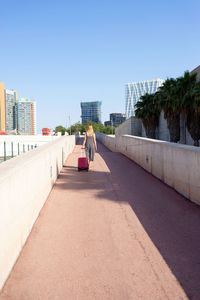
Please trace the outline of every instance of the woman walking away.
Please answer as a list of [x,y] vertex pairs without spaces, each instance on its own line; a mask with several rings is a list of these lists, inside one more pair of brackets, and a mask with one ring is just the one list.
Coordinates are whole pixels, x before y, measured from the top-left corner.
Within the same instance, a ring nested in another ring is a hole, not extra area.
[[96,137],[94,132],[93,129],[92,125],[88,125],[87,131],[85,135],[83,144],[82,148],[85,148],[86,158],[87,156],[89,163],[89,167],[90,165],[92,160],[93,162],[94,158],[95,151],[97,151]]

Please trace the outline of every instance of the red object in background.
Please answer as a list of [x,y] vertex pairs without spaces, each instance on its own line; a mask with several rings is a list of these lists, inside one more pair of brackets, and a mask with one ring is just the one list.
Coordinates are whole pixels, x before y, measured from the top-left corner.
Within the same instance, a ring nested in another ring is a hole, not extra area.
[[6,135],[6,132],[2,131],[0,131],[0,135]]
[[42,130],[42,134],[45,135],[50,135],[51,131],[49,128],[43,128]]

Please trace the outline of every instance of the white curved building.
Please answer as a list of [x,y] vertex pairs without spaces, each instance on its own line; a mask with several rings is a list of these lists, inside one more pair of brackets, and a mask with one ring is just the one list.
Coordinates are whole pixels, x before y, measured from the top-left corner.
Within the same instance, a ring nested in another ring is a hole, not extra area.
[[135,115],[135,105],[140,99],[140,97],[147,93],[152,94],[150,93],[155,93],[162,84],[163,86],[164,80],[162,79],[158,79],[160,78],[156,79],[138,82],[128,83],[125,86],[125,112],[127,120],[130,117]]

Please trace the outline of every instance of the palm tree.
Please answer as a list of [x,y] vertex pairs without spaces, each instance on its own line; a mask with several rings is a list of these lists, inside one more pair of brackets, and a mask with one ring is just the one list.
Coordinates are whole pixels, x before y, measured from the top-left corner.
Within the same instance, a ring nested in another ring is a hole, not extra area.
[[191,106],[194,88],[196,87],[197,79],[196,80],[197,75],[196,73],[192,74],[190,74],[187,70],[184,74],[184,76],[177,78],[177,89],[179,100],[180,108],[181,112],[186,118],[187,114],[187,111]]
[[191,102],[187,101],[187,114],[186,121],[188,130],[190,134],[194,141],[194,146],[199,146],[200,134],[200,83],[198,82],[196,82],[195,86],[191,92],[190,95],[190,101]]
[[140,97],[141,101],[138,101],[135,106],[136,109],[135,112],[136,117],[142,119],[143,124],[145,128],[146,134],[148,138],[156,138],[155,134],[156,130],[156,126],[157,128],[159,124],[159,119],[160,111],[155,98],[154,99],[154,94],[150,94],[146,93],[146,94]]
[[181,112],[179,97],[179,92],[176,79],[170,78],[171,79],[167,79],[164,83],[163,86],[161,86],[156,94],[157,94],[157,98],[159,99],[159,103],[160,109],[164,111],[164,116],[167,121],[167,125],[169,130],[170,138],[170,142],[178,142],[180,139],[180,110]]
[[187,127],[194,141],[194,146],[199,146],[199,142],[198,141],[200,138],[199,131],[200,133],[200,116],[199,112],[200,106],[200,83],[197,83],[197,73],[191,74],[187,71],[184,74],[184,76],[177,79],[178,84],[178,91],[180,99],[181,111],[181,112],[183,116],[186,121]]

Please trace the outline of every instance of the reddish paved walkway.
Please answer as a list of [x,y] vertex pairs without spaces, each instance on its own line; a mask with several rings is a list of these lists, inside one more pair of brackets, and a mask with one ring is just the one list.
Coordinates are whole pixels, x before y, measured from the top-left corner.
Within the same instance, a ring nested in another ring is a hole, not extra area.
[[189,202],[121,154],[111,152],[99,144],[99,151],[96,155],[94,165],[91,171],[78,173],[76,167],[81,146],[76,146],[75,150],[69,157],[41,213],[15,266],[0,295],[0,300],[122,300],[143,299],[147,300],[166,299],[200,299],[200,263],[199,246],[200,210],[198,206]]

